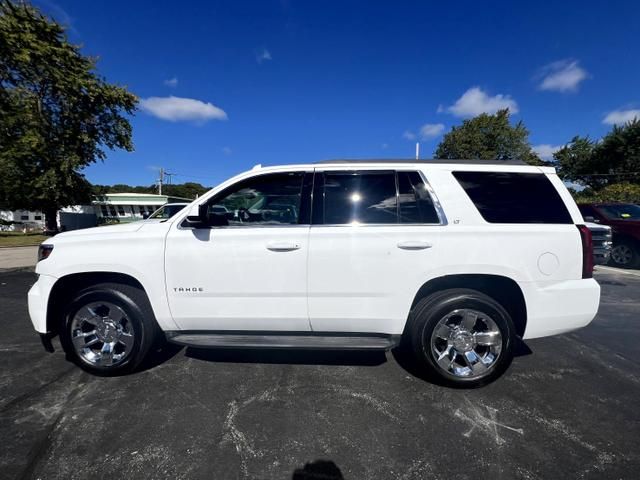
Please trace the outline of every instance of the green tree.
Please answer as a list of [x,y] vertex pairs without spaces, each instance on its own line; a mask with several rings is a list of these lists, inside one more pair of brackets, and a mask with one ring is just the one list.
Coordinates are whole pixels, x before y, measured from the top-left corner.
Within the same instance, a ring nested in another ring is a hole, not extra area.
[[569,143],[554,153],[554,159],[556,162],[556,168],[559,175],[562,179],[590,187],[596,187],[598,183],[591,183],[596,178],[588,177],[582,177],[580,172],[589,172],[593,168],[591,164],[596,143],[587,137],[575,136]]
[[613,183],[598,190],[587,188],[579,192],[572,192],[576,202],[619,202],[640,204],[640,184],[636,183]]
[[138,99],[124,88],[108,83],[95,72],[96,60],[82,55],[79,46],[69,43],[63,28],[26,3],[18,5],[6,0],[0,0],[0,203],[6,208],[44,211],[48,228],[56,230],[55,218],[58,209],[63,206],[88,202],[92,188],[81,172],[84,167],[105,157],[104,149],[122,148],[129,151],[133,149],[130,124],[125,114],[132,114]]
[[186,182],[183,184],[175,184],[165,185],[163,188],[163,193],[167,195],[175,196],[184,198],[193,199],[202,195],[207,192],[210,188],[205,187],[199,183],[193,182]]
[[621,126],[614,126],[610,132],[602,138],[601,142],[593,142],[587,137],[574,137],[570,143],[555,153],[553,158],[557,161],[558,171],[562,178],[597,190],[617,183],[628,182],[634,184],[640,184],[640,121],[636,119]]
[[506,160],[519,159],[527,163],[535,165],[544,164],[531,148],[528,139],[529,133],[522,121],[518,121],[515,125],[511,125],[509,110],[505,109],[499,111],[492,115],[482,114],[472,119],[464,120],[462,125],[452,127],[451,131],[446,134],[436,150],[435,157],[442,159],[469,159],[492,160]]

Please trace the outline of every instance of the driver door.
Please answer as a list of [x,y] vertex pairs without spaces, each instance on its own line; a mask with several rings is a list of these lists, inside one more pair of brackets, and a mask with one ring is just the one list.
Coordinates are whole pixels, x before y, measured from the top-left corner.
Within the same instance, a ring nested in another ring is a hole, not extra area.
[[309,234],[309,209],[312,174],[301,171],[289,172],[260,174],[238,182],[227,188],[207,201],[208,212],[215,226],[194,228],[183,222],[173,226],[167,237],[165,261],[167,294],[171,311],[175,321],[184,330],[229,330],[310,331],[307,306],[307,257]]

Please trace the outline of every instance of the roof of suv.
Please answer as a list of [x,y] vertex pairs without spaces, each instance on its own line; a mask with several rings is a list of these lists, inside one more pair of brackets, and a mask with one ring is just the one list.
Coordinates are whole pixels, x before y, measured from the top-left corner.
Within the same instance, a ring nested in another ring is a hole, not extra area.
[[437,164],[467,164],[490,165],[529,165],[520,159],[491,160],[475,159],[330,159],[317,162],[315,164],[337,164],[360,163],[414,163]]

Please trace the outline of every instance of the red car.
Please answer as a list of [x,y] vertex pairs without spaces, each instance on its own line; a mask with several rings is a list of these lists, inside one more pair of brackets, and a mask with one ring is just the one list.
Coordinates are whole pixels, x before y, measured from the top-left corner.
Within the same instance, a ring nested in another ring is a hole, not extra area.
[[628,203],[590,203],[588,204],[579,204],[578,206],[585,220],[610,226],[613,234],[613,246],[610,259],[610,264],[627,268],[632,268],[640,266],[640,205]]

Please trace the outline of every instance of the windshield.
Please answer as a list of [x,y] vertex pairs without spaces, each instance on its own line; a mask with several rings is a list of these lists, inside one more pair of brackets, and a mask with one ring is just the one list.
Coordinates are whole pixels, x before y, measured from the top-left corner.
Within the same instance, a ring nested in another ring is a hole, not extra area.
[[166,219],[170,218],[181,210],[185,207],[185,205],[173,204],[166,204],[154,212],[149,218],[162,219]]
[[633,204],[620,204],[618,205],[611,205],[601,206],[597,207],[607,218],[617,220],[640,220],[640,206]]

